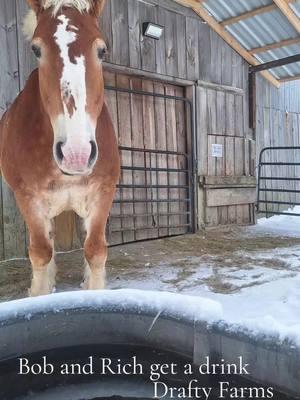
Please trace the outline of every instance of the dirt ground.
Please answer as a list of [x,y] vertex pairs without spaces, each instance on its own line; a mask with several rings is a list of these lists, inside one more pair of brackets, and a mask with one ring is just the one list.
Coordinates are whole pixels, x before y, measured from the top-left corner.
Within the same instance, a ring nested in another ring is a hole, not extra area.
[[[119,246],[110,249],[107,267],[107,285],[108,289],[131,288],[150,290],[162,290],[175,291],[196,294],[199,287],[218,293],[234,293],[245,287],[262,284],[273,278],[276,271],[288,277],[294,275],[300,266],[300,238],[283,237],[256,233],[245,227],[231,227],[207,230],[194,235],[189,235]],[[5,301],[25,297],[30,283],[30,264],[28,260],[10,260],[0,263],[0,300]],[[79,250],[70,253],[62,254],[57,254],[58,275],[57,284],[57,291],[80,290],[83,272],[83,252]]]

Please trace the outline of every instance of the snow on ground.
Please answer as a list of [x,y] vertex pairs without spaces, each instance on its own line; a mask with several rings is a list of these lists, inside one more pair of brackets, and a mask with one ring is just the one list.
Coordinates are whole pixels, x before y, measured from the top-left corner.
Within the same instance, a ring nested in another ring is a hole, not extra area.
[[[231,326],[233,330],[243,330],[255,335],[267,334],[281,341],[288,340],[300,347],[300,245],[294,246],[277,247],[271,250],[261,249],[258,253],[255,248],[246,250],[238,250],[223,256],[213,254],[209,255],[183,255],[176,260],[164,261],[155,263],[147,262],[140,273],[130,271],[126,272],[126,268],[119,273],[109,278],[109,288],[114,290],[97,294],[84,292],[62,293],[38,299],[28,299],[0,304],[0,321],[11,315],[24,315],[30,320],[33,304],[36,312],[50,306],[57,311],[63,308],[71,308],[76,304],[88,305],[97,307],[116,301],[125,306],[140,308],[149,304],[156,313],[167,309],[178,314],[214,322],[225,322]],[[275,216],[268,219],[260,219],[257,226],[245,229],[247,235],[250,229],[251,234],[265,236],[267,241],[270,236],[300,237],[300,218],[292,216]],[[292,211],[300,212],[299,206]]]
[[[203,302],[210,299],[218,303],[222,310],[221,320],[229,324],[236,330],[244,329],[255,335],[262,334],[270,335],[281,341],[289,340],[300,347],[300,246],[294,246],[261,251],[262,252],[250,251],[237,251],[231,259],[223,260],[223,267],[217,265],[211,259],[209,263],[203,264],[200,257],[192,257],[191,263],[195,267],[186,275],[181,278],[177,274],[176,265],[163,265],[157,266],[155,277],[159,275],[160,279],[146,279],[141,282],[133,282],[131,287],[147,288],[180,292],[203,298]],[[282,215],[269,218],[263,218],[259,220],[257,225],[248,229],[254,234],[266,235],[266,240],[269,235],[275,236],[300,237],[300,217]],[[209,286],[212,279],[219,280],[233,290],[226,293],[218,293]],[[239,255],[245,261],[244,265],[234,264]],[[299,206],[288,212],[300,212]],[[265,260],[269,261],[270,267],[265,266]],[[231,265],[227,268],[224,264]]]
[[222,305],[223,311],[222,320],[231,325],[233,330],[246,330],[255,335],[264,334],[272,336],[281,341],[289,340],[300,347],[300,272],[295,277],[287,278],[280,278],[271,282],[266,283],[260,286],[255,286],[249,287],[236,294],[220,294],[209,291],[199,291],[199,295],[212,299]]
[[[300,237],[300,217],[295,216],[281,215],[277,215],[270,218],[260,218],[257,225],[248,229],[256,234],[260,234],[264,233],[270,235],[276,235],[294,237]],[[284,212],[287,213],[300,213],[300,205],[295,207]]]

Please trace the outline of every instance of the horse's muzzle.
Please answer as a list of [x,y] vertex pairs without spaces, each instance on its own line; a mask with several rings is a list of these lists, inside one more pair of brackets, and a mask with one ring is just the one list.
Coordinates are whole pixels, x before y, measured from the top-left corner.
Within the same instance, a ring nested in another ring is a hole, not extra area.
[[89,175],[92,171],[95,164],[98,158],[98,147],[96,142],[93,140],[87,143],[83,143],[74,145],[66,143],[61,142],[61,141],[56,144],[54,148],[54,157],[60,169],[64,174],[69,175]]

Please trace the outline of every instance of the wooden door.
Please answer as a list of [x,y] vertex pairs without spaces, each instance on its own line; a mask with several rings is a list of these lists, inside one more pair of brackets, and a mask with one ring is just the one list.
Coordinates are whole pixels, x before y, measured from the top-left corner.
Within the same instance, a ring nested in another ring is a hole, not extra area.
[[184,88],[162,83],[106,72],[105,76],[107,104],[112,117],[120,149],[122,171],[119,187],[110,217],[108,237],[110,244],[116,244],[168,236],[183,234],[190,230],[192,212],[190,198],[190,159],[187,149],[187,130],[185,92]]

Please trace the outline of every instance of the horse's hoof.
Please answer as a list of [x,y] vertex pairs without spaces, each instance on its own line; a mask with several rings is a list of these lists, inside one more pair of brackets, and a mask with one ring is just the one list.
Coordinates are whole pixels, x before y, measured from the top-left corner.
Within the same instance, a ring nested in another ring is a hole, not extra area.
[[44,287],[36,287],[33,285],[28,289],[28,293],[29,297],[35,297],[52,294],[53,292],[54,287],[50,286]]
[[51,292],[47,290],[43,291],[39,291],[33,290],[30,288],[29,290],[28,288],[28,293],[29,297],[35,297],[47,295],[51,294],[53,292]]
[[80,289],[87,290],[89,289],[89,279],[87,279],[83,281],[80,286],[82,288]]
[[91,284],[90,280],[86,280],[82,282],[80,286],[82,290],[104,290],[106,285],[105,286],[105,281],[99,282],[98,283],[94,282],[94,284]]

